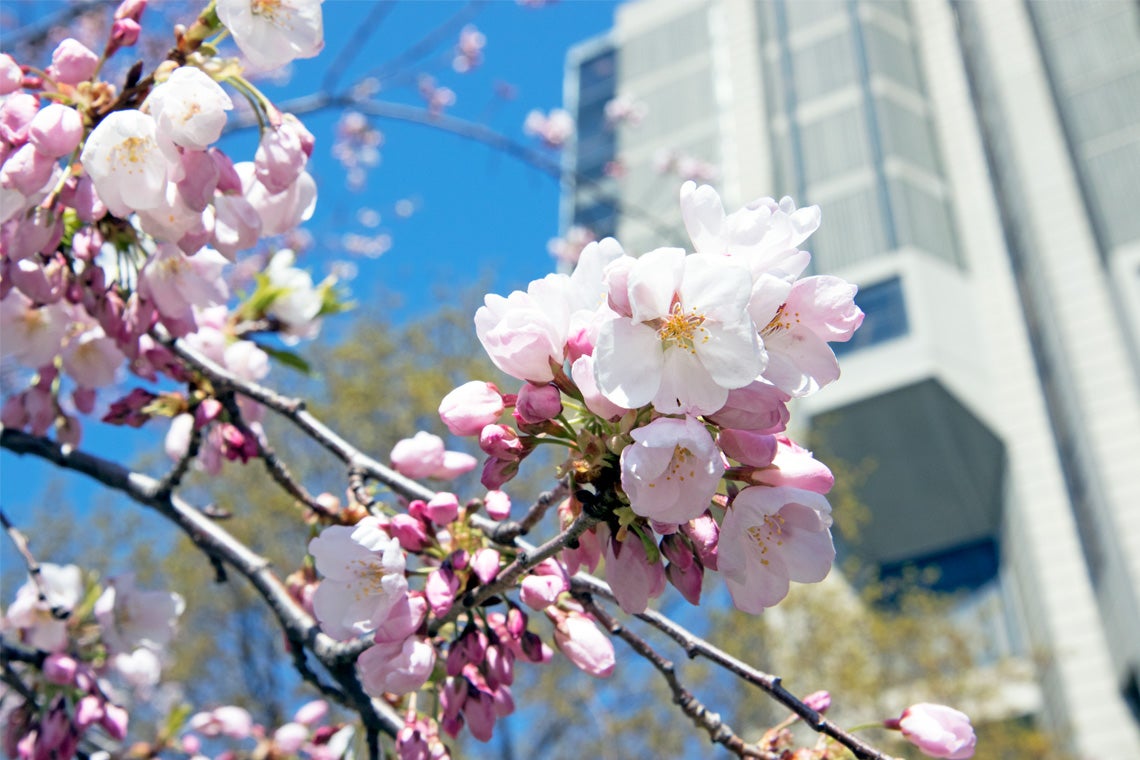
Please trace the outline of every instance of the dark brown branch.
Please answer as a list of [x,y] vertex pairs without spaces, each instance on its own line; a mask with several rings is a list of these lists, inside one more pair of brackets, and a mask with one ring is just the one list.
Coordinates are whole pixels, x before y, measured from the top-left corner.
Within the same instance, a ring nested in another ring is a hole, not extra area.
[[754,745],[750,745],[734,733],[718,714],[710,711],[704,704],[682,685],[677,675],[674,663],[664,658],[643,639],[632,631],[622,625],[595,602],[590,594],[580,593],[575,595],[585,609],[613,634],[621,638],[639,655],[648,661],[665,679],[673,696],[673,700],[697,727],[707,732],[712,741],[722,745],[739,757],[761,758],[765,760],[779,760],[779,755],[763,751]]
[[563,479],[554,489],[542,493],[528,511],[521,521],[506,521],[498,523],[488,535],[493,542],[504,545],[512,545],[517,537],[525,535],[539,523],[551,507],[567,497],[569,493],[569,483]]
[[[0,435],[0,446],[17,454],[37,456],[62,468],[80,472],[154,510],[177,525],[199,549],[212,558],[232,568],[247,579],[271,609],[292,647],[306,647],[328,670],[349,697],[349,705],[359,713],[368,732],[382,731],[394,736],[404,722],[390,706],[363,693],[351,665],[345,663],[344,651],[347,647],[321,632],[317,624],[290,595],[283,584],[270,569],[268,561],[254,552],[197,509],[174,494],[159,494],[159,480],[129,470],[116,463],[76,450],[67,451],[52,441],[11,429],[4,429]],[[300,674],[327,694],[324,685],[314,681],[315,675],[305,667]]]

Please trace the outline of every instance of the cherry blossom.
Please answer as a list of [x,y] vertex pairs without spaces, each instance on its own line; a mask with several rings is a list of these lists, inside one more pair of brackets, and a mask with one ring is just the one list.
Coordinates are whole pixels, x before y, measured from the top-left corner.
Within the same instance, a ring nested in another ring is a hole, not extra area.
[[125,218],[133,211],[154,208],[162,204],[165,196],[168,162],[159,148],[156,123],[151,115],[135,110],[124,110],[111,112],[99,123],[87,138],[81,154],[81,161],[101,200],[114,215]]
[[193,308],[224,303],[228,295],[227,287],[221,277],[221,271],[228,261],[214,249],[204,248],[189,257],[173,245],[166,243],[159,245],[140,273],[138,290],[140,295],[155,306],[164,319],[165,324],[179,335],[192,331],[196,323]]
[[604,678],[612,674],[615,664],[615,654],[612,642],[597,626],[593,620],[581,613],[573,611],[558,618],[553,639],[561,652],[576,666],[585,672],[595,677]]
[[18,291],[11,291],[0,303],[0,329],[3,333],[3,355],[12,357],[26,366],[34,368],[49,362],[59,353],[71,320],[67,307],[61,304],[52,304],[36,308],[28,297]]
[[493,294],[487,295],[475,316],[475,325],[478,338],[494,364],[512,377],[537,383],[547,383],[554,378],[550,363],[561,364],[564,358],[569,323],[570,307],[568,296],[570,279],[565,275],[549,275],[543,279],[532,281],[526,291],[514,291],[506,298]]
[[735,606],[745,612],[757,614],[781,601],[788,593],[790,580],[806,583],[822,581],[829,571],[836,554],[829,529],[831,524],[830,506],[824,497],[812,491],[787,487],[774,488],[755,486],[740,491],[727,511],[720,529],[718,548],[718,569],[724,575]]
[[887,727],[901,730],[903,736],[928,756],[953,760],[962,760],[974,756],[976,737],[967,715],[953,708],[941,704],[919,703],[906,708],[899,719],[886,722]]
[[401,642],[386,644],[375,644],[360,655],[357,661],[357,668],[365,691],[375,697],[386,693],[403,694],[418,690],[431,674],[436,658],[434,647],[424,639],[413,637]]
[[321,7],[322,0],[217,0],[216,9],[219,18],[231,32],[242,53],[257,69],[268,70],[277,68],[297,58],[311,58],[323,50],[323,21]]
[[202,151],[218,140],[226,122],[226,111],[233,109],[233,102],[218,83],[196,66],[181,66],[173,71],[167,79],[154,88],[142,107],[155,118],[160,137],[184,149]]
[[309,543],[309,550],[315,561],[317,569],[324,577],[313,598],[314,611],[323,628],[332,636],[344,638],[374,630],[382,623],[389,610],[407,594],[408,588],[404,575],[405,559],[399,543],[388,535],[375,517],[366,517],[354,526],[331,525]]
[[440,402],[439,411],[440,418],[453,434],[462,436],[477,435],[487,425],[496,422],[500,417],[504,409],[503,397],[494,384],[481,381],[471,381],[459,386],[447,394]]
[[631,434],[635,442],[623,449],[621,456],[621,476],[622,488],[629,498],[631,507],[635,513],[659,522],[678,524],[694,519],[707,509],[725,468],[719,452],[705,426],[690,416],[683,419],[659,418],[644,427],[635,428]]
[[[68,613],[81,601],[83,591],[83,580],[80,568],[74,565],[61,566],[51,563],[40,563],[39,585],[29,579],[17,591],[15,598],[0,620],[0,630],[20,632],[25,643],[34,648],[48,652],[56,652],[64,650],[68,643],[67,619],[57,618],[53,613],[53,608]],[[46,599],[40,599],[41,587]]]
[[610,280],[610,304],[629,305],[629,312],[617,315],[602,325],[595,351],[597,385],[612,402],[628,408],[636,408],[651,402],[660,413],[713,413],[725,405],[729,390],[750,384],[764,367],[765,359],[753,325],[745,310],[750,293],[748,272],[728,259],[702,254],[686,255],[682,249],[660,249],[645,254],[629,265],[626,281]]
[[322,291],[314,286],[309,272],[294,266],[295,254],[291,249],[280,249],[274,254],[264,272],[272,287],[282,289],[283,293],[275,298],[267,310],[268,314],[281,322],[285,328],[285,335],[295,339],[299,337],[313,338],[319,330],[317,318],[323,306],[324,299]]
[[156,651],[164,649],[173,638],[177,621],[186,607],[183,598],[177,593],[158,591],[141,591],[135,587],[133,574],[127,574],[112,579],[95,604],[94,613],[100,624],[104,643],[112,653],[124,653],[138,646],[144,646]]

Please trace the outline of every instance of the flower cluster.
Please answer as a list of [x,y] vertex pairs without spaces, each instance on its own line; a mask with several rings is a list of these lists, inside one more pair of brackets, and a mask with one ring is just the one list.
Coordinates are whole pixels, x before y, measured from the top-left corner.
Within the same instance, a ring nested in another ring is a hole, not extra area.
[[[317,187],[306,168],[315,138],[292,114],[283,114],[244,79],[238,60],[220,57],[204,40],[226,26],[244,55],[263,69],[316,53],[321,45],[320,3],[309,0],[273,4],[273,15],[246,0],[221,0],[180,36],[177,50],[148,77],[131,81],[122,89],[98,78],[106,59],[137,41],[144,0],[127,0],[117,9],[102,56],[70,37],[54,48],[51,64],[42,71],[0,57],[0,250],[0,327],[4,334],[3,354],[26,369],[27,387],[5,399],[1,415],[4,426],[43,435],[53,430],[58,441],[75,446],[81,438],[80,416],[96,411],[98,391],[122,382],[127,372],[152,383],[164,377],[185,383],[187,376],[160,338],[182,336],[218,363],[250,380],[268,372],[268,356],[246,334],[273,331],[288,341],[316,336],[321,316],[339,308],[330,279],[315,287],[309,274],[294,266],[291,250],[271,255],[264,240],[289,233],[313,214]],[[165,396],[138,388],[112,404],[106,421],[139,424],[153,416],[175,417],[167,449],[177,456],[198,449],[197,436],[205,432],[203,463],[214,472],[222,459],[247,459],[257,452],[259,431],[256,405],[242,403],[243,418],[217,405],[199,407],[207,393]],[[235,162],[218,146],[236,95],[248,99],[263,128],[253,160]],[[257,286],[245,303],[234,305],[229,281],[231,266],[257,275]]]
[[177,593],[137,590],[132,575],[112,579],[103,590],[87,580],[78,566],[45,563],[17,590],[15,598],[0,617],[0,630],[6,638],[43,658],[25,658],[40,665],[38,670],[20,665],[14,671],[27,686],[45,685],[51,700],[4,699],[4,743],[7,756],[23,758],[71,757],[89,730],[98,729],[117,742],[126,738],[129,719],[128,708],[133,698],[148,700],[161,675],[161,658],[172,639],[185,603]]

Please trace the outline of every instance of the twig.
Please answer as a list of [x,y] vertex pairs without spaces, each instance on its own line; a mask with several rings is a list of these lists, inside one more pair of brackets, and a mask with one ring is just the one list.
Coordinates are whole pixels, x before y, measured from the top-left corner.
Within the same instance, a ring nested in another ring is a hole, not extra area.
[[717,713],[712,712],[698,699],[682,685],[677,675],[674,663],[664,658],[643,639],[620,623],[595,602],[589,593],[579,593],[574,596],[582,603],[584,608],[614,635],[620,637],[637,653],[653,665],[664,677],[673,695],[673,700],[697,727],[707,732],[711,740],[724,746],[739,757],[761,758],[765,760],[779,760],[779,755],[765,751],[747,743],[733,732]]
[[495,543],[506,545],[511,545],[520,536],[525,535],[539,523],[551,506],[566,498],[569,492],[569,482],[563,479],[554,489],[542,493],[528,511],[521,521],[506,521],[498,523],[493,530],[488,533],[488,537]]
[[[656,611],[648,610],[635,616],[661,631],[679,644],[690,658],[701,656],[745,681],[754,685],[788,708],[813,729],[834,739],[848,748],[859,760],[895,760],[822,716],[784,688],[779,677],[765,673],[739,660]],[[606,583],[590,575],[578,573],[571,580],[571,591],[576,594],[590,594],[616,602],[613,592]]]
[[49,600],[46,588],[43,583],[41,566],[36,560],[28,547],[28,540],[9,520],[4,512],[0,509],[0,522],[22,558],[28,570],[29,576],[37,591],[39,601],[49,607],[52,617],[57,620],[66,620],[72,611],[61,605],[53,603]]
[[202,441],[202,431],[195,423],[191,429],[191,433],[186,452],[182,455],[172,468],[159,482],[157,489],[159,495],[168,494],[179,487],[189,468],[199,454]]

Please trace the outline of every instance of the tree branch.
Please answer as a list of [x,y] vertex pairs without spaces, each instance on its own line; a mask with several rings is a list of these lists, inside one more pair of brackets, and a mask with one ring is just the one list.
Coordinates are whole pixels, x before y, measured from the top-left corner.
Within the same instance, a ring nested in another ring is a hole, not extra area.
[[682,685],[677,675],[674,664],[664,658],[643,639],[621,624],[594,601],[592,595],[582,592],[575,595],[585,609],[613,634],[621,638],[638,654],[648,661],[663,675],[673,695],[673,700],[697,727],[707,732],[711,740],[724,746],[739,757],[761,758],[765,760],[781,760],[779,755],[763,751],[754,745],[750,745],[734,733],[718,714],[707,709],[704,704]]
[[[403,726],[403,721],[391,707],[364,694],[350,664],[346,666],[342,653],[346,646],[320,631],[316,623],[297,603],[269,567],[268,561],[254,552],[212,520],[176,495],[159,493],[160,482],[146,475],[131,471],[116,463],[76,450],[67,451],[52,441],[11,429],[4,429],[0,435],[0,446],[17,454],[37,456],[62,468],[82,473],[154,510],[177,525],[199,549],[212,558],[229,566],[245,577],[268,604],[293,647],[306,647],[326,668],[350,698],[349,706],[357,710],[369,731],[381,730],[392,736]],[[301,676],[325,693],[329,693],[327,687],[316,681],[312,670],[300,669]]]

